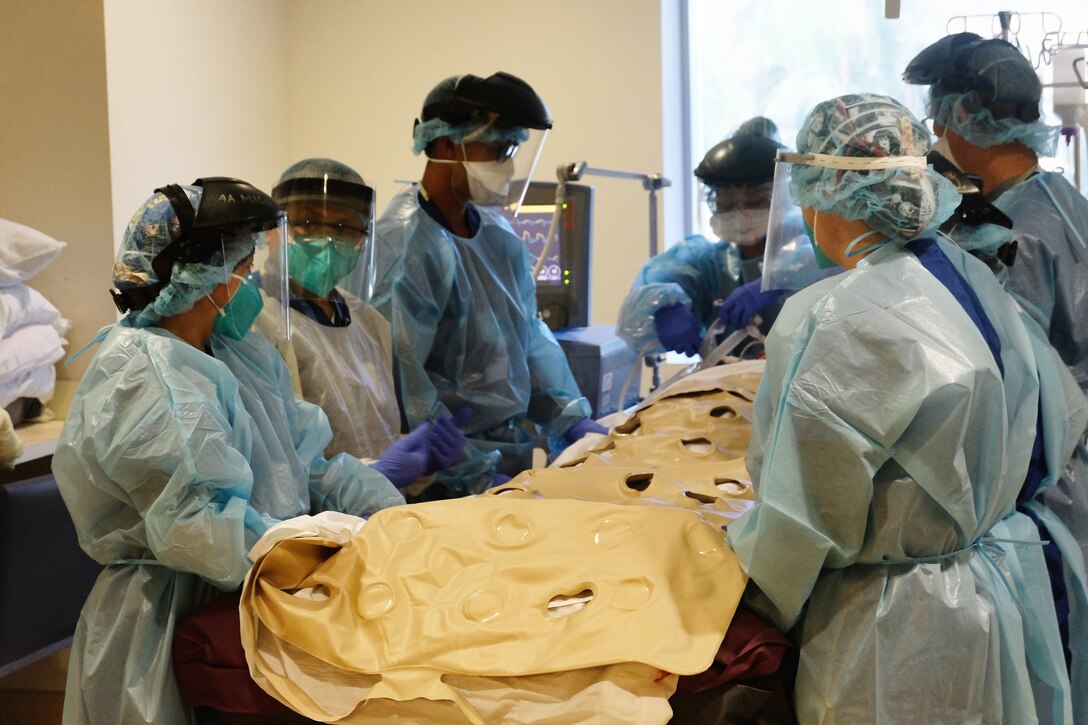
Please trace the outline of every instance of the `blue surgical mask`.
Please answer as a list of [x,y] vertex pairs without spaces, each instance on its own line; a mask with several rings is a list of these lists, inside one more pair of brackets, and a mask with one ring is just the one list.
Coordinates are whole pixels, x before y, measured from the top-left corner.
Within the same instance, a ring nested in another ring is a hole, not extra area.
[[232,277],[242,282],[233,295],[222,308],[218,308],[218,314],[213,325],[212,332],[236,340],[243,340],[257,318],[263,306],[263,299],[256,285],[251,279],[232,273]]
[[321,298],[327,297],[336,284],[350,273],[357,263],[360,255],[359,247],[354,241],[325,236],[317,237],[307,237],[302,236],[294,238],[288,247],[288,266],[290,278],[305,289]]
[[[815,260],[819,269],[828,269],[840,266],[829,258],[816,243],[816,239],[814,231],[807,221],[802,218],[804,227],[807,234],[814,253]],[[818,216],[818,212],[815,212],[814,219]]]

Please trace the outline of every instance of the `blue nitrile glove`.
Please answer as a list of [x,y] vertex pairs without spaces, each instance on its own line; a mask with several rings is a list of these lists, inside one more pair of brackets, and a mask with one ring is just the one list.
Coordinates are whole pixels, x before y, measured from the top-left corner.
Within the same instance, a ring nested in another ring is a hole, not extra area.
[[757,314],[780,298],[787,291],[777,289],[765,291],[761,291],[761,277],[736,288],[721,305],[718,311],[718,319],[730,330],[740,329],[746,326]]
[[492,481],[488,484],[488,488],[494,488],[502,485],[510,481],[511,477],[501,473],[497,472],[493,476]]
[[427,473],[433,473],[447,469],[458,460],[466,444],[466,437],[460,428],[456,419],[448,416],[441,416],[433,422],[430,452]]
[[568,445],[573,443],[589,433],[607,434],[609,430],[589,417],[585,417],[578,420],[566,431],[565,435]]
[[406,436],[389,446],[371,466],[385,477],[398,488],[405,487],[427,473],[431,447],[433,423],[425,421]]
[[698,353],[701,342],[701,326],[687,306],[681,303],[676,303],[659,309],[654,314],[654,323],[657,336],[662,345],[666,349],[692,356]]

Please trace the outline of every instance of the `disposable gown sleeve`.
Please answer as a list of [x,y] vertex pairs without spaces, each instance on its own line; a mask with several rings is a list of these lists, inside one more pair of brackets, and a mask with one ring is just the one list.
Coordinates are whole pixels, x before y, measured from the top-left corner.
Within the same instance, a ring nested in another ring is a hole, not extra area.
[[739,285],[739,270],[731,269],[729,249],[725,242],[713,243],[699,235],[689,237],[648,261],[638,273],[630,291],[621,306],[616,332],[633,349],[641,354],[664,353],[664,348],[658,339],[654,325],[654,314],[658,309],[678,303],[688,306],[705,329],[714,321],[715,303],[723,299]]
[[748,460],[757,490],[759,504],[729,527],[728,537],[741,565],[759,590],[749,603],[785,631],[795,626],[823,568],[843,568],[855,563],[866,539],[874,479],[900,440],[924,435],[915,420],[949,420],[950,431],[961,421],[962,397],[953,392],[930,397],[917,371],[924,368],[923,351],[909,345],[889,353],[887,335],[897,333],[895,320],[875,310],[866,321],[852,316],[818,324],[810,316],[791,350],[770,350],[755,410],[754,432],[767,438],[754,446]]

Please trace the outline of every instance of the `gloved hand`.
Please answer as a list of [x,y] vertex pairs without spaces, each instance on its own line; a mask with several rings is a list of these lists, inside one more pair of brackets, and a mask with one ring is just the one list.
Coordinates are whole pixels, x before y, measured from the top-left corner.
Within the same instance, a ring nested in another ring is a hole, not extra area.
[[700,324],[685,304],[676,303],[657,310],[654,314],[654,324],[658,339],[666,349],[692,356],[698,353],[701,343]]
[[405,487],[427,473],[432,445],[433,423],[425,421],[408,435],[389,446],[371,466],[384,476],[398,488]]
[[736,288],[720,306],[718,312],[718,319],[730,330],[736,330],[744,327],[761,311],[784,295],[786,290],[775,290],[761,291],[761,277]]
[[[466,438],[457,421],[463,417],[459,412],[457,419],[442,415],[433,422],[430,451],[427,473],[434,473],[448,468],[458,460],[466,444]],[[471,409],[466,409],[470,411],[469,417],[471,417]]]
[[565,435],[568,445],[573,443],[581,438],[588,433],[594,433],[607,434],[609,430],[589,417],[585,417],[578,420],[566,431]]
[[502,473],[496,472],[493,477],[491,481],[488,485],[488,488],[494,488],[502,485],[510,481],[512,478]]

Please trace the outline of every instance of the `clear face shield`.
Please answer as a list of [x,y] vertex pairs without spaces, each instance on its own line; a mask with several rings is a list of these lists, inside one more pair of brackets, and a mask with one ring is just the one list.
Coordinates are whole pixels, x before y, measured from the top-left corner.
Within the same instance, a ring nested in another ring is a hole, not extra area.
[[277,223],[269,229],[250,234],[255,245],[252,266],[252,273],[247,282],[257,284],[265,293],[264,305],[275,305],[277,312],[273,315],[266,315],[266,319],[272,320],[276,326],[275,335],[284,339],[290,339],[290,328],[288,278],[289,263],[286,246],[283,242],[288,237],[287,216],[282,214]]
[[813,245],[799,208],[793,202],[789,187],[791,162],[785,159],[787,155],[780,151],[776,160],[764,256],[761,290],[777,289],[800,290],[839,269],[825,270],[818,265]]
[[317,178],[301,178],[279,184],[274,193],[288,215],[286,255],[290,269],[288,277],[291,294],[301,298],[328,299],[335,287],[362,265],[361,274],[365,290],[372,288],[375,265],[365,257],[375,251],[368,241],[372,235],[374,221],[373,188],[357,183]]
[[518,212],[534,172],[548,134],[548,130],[529,129],[529,139],[521,143],[514,159],[515,165],[514,174],[510,182],[507,205],[515,214]]

